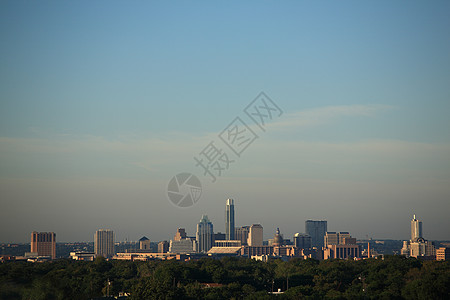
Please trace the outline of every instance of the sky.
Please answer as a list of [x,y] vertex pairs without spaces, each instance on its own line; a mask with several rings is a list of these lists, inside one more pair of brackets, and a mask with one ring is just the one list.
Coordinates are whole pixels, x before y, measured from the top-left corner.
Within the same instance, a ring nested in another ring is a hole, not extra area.
[[[423,223],[424,238],[432,240],[450,240],[450,117],[450,1],[99,1],[0,1],[0,236],[0,242],[29,242],[31,231],[56,231],[58,241],[91,241],[98,228],[114,229],[116,241],[137,240],[144,235],[153,241],[170,240],[180,226],[192,237],[203,214],[207,214],[217,232],[225,231],[225,204],[227,197],[235,200],[236,226],[263,224],[265,239],[272,238],[278,226],[286,239],[303,230],[306,219],[328,220],[328,231],[346,231],[360,239],[409,239],[411,218],[414,213]],[[202,195],[196,204],[181,209],[169,201],[167,190],[170,178],[182,172],[192,173],[201,181]],[[238,157],[219,138],[237,116],[258,136]],[[211,141],[233,161],[214,181],[194,162]],[[245,113],[245,109],[263,91],[281,111],[267,120],[263,131]]]

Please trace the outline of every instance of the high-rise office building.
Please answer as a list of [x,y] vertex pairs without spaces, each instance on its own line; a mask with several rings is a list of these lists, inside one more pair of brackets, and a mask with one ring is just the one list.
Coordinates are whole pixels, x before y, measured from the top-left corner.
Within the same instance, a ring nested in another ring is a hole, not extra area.
[[324,245],[324,238],[325,234],[327,231],[327,221],[323,220],[318,221],[314,220],[308,220],[306,221],[305,222],[305,233],[312,237],[311,238],[312,246],[321,249]]
[[403,241],[403,246],[401,250],[401,254],[410,257],[431,257],[436,256],[436,249],[434,243],[430,241],[425,240],[422,235],[422,222],[416,219],[416,216],[414,215],[411,221],[411,241]]
[[351,237],[352,236],[348,233],[350,232],[339,232],[339,244],[343,245],[344,244],[348,243],[350,241]]
[[339,243],[339,233],[335,232],[326,232],[324,238],[324,245],[325,247],[329,245],[338,245]]
[[351,235],[347,232],[326,232],[325,236],[324,237],[324,246],[326,247],[330,245],[343,245],[356,244],[356,239],[351,237]]
[[422,238],[422,222],[416,219],[416,215],[413,215],[413,219],[411,221],[411,241],[416,241],[420,238]]
[[249,232],[250,226],[241,226],[243,227],[239,227],[235,228],[235,238],[236,240],[240,240],[242,245],[247,245],[247,243]]
[[310,236],[306,234],[296,233],[294,236],[294,246],[300,249],[308,249],[312,248],[312,243],[311,236]]
[[106,229],[101,229],[97,230],[94,236],[94,251],[96,256],[110,257],[114,255],[115,254],[114,245],[114,234],[112,230]]
[[263,246],[263,227],[259,224],[252,224],[249,229],[248,238],[247,242],[248,246]]
[[53,232],[35,232],[35,231],[31,233],[31,253],[37,253],[38,256],[49,256],[53,259],[57,258],[56,257],[56,234]]
[[229,240],[235,240],[235,219],[234,204],[234,200],[232,199],[227,199],[226,204],[226,239]]
[[196,239],[197,241],[197,251],[202,253],[206,253],[213,245],[214,234],[213,229],[213,225],[210,221],[206,215],[203,215],[201,220],[200,221],[197,225]]
[[179,241],[183,239],[186,239],[187,237],[186,233],[184,228],[178,228],[173,240],[175,241]]
[[356,244],[356,238],[352,238],[348,232],[326,232],[324,239],[324,247],[323,258],[326,259],[333,258],[338,259],[359,258],[361,254],[359,245]]

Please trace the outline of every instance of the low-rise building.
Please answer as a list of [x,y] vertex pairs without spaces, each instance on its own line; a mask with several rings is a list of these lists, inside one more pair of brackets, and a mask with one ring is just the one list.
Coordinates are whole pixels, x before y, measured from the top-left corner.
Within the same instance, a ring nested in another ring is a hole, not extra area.
[[161,253],[167,253],[169,250],[169,242],[167,241],[162,241],[158,243],[158,252]]
[[214,247],[241,247],[242,245],[241,241],[239,240],[216,240],[214,243]]
[[239,256],[241,252],[241,246],[237,246],[239,247],[213,247],[206,253],[210,256]]
[[73,260],[90,261],[94,261],[95,257],[95,253],[94,252],[90,252],[81,251],[77,252],[70,252],[70,256]]
[[169,246],[169,252],[172,253],[177,253],[181,254],[192,253],[196,252],[196,246],[195,239],[189,238],[184,238],[186,239],[176,240],[171,240]]
[[450,260],[450,248],[445,247],[441,247],[437,249],[436,250],[436,260],[443,261]]
[[351,244],[340,244],[336,245],[327,245],[327,246],[324,250],[324,259],[331,259],[329,258],[338,259],[349,259],[360,258],[361,256],[360,252],[359,245]]

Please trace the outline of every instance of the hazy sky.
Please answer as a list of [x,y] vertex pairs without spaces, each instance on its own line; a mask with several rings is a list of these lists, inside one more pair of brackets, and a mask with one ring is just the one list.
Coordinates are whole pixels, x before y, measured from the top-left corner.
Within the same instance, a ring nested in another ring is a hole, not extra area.
[[[188,235],[194,235],[196,224],[204,213],[208,215],[217,231],[224,232],[225,200],[230,197],[236,200],[236,226],[262,223],[266,240],[279,228],[286,238],[303,231],[306,219],[326,219],[329,231],[348,231],[355,237],[409,239],[412,213],[423,221],[424,237],[430,239],[450,239],[450,2],[438,1],[169,1],[0,1],[0,242],[29,242],[31,231],[55,231],[58,241],[92,241],[95,230],[107,227],[115,231],[117,240],[136,240],[145,235],[154,241],[172,238],[178,227],[185,227]],[[229,155],[236,161],[213,183],[195,164],[194,158],[213,140],[220,146],[218,136],[237,115],[241,117],[259,136],[239,158]],[[179,172],[190,172],[198,176],[203,186],[202,198],[192,208],[180,209],[170,203],[166,195],[168,181]],[[264,133],[247,119],[243,110],[263,90],[283,111],[282,116],[272,119]]]

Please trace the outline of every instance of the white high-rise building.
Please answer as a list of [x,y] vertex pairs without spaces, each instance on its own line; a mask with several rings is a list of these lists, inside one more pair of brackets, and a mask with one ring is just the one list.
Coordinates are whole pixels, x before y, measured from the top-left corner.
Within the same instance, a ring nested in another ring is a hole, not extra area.
[[226,240],[235,240],[235,223],[234,204],[234,200],[232,199],[227,199],[226,204]]
[[213,247],[213,235],[214,237],[213,225],[210,221],[206,215],[203,215],[201,220],[200,221],[197,225],[196,239],[197,241],[197,251],[200,252],[204,253],[208,252],[209,249]]
[[263,227],[259,224],[254,224],[250,226],[249,231],[248,238],[247,242],[248,246],[263,246]]
[[416,216],[414,215],[411,221],[411,241],[403,241],[403,247],[401,250],[401,254],[410,257],[424,257],[422,256],[432,257],[436,255],[435,246],[433,242],[425,240],[422,235],[422,222],[416,219]]
[[100,229],[98,230],[97,230],[94,236],[94,251],[96,256],[111,257],[115,254],[114,245],[114,234],[112,230],[106,229]]
[[416,215],[413,215],[413,219],[411,221],[411,241],[415,241],[422,237],[422,222],[416,219]]

